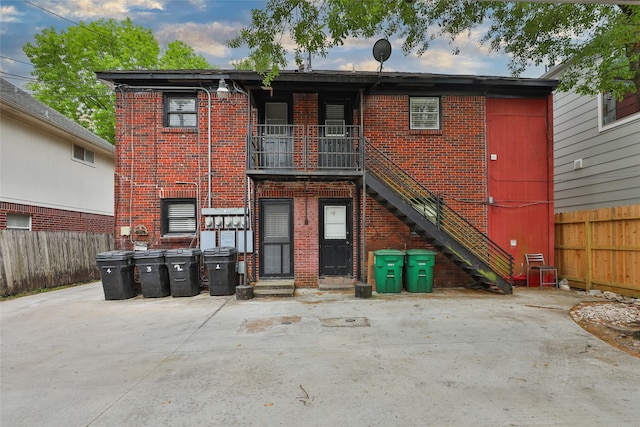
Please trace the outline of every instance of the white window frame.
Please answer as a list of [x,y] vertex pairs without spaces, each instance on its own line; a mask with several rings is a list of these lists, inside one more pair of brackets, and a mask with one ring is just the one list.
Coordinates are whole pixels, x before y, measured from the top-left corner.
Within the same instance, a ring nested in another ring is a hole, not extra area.
[[604,124],[604,119],[605,115],[604,106],[605,97],[607,94],[600,93],[597,98],[598,108],[598,131],[600,132],[609,130],[621,125],[635,121],[640,119],[640,111],[623,118],[614,121],[610,123]]
[[72,143],[71,148],[71,155],[73,160],[89,165],[93,166],[95,163],[95,152],[75,143]]
[[[415,130],[440,130],[440,97],[410,97],[409,108],[410,129]],[[434,123],[429,126],[428,122]],[[433,122],[433,117],[435,117],[435,122]]]
[[[22,230],[31,231],[32,227],[32,216],[28,214],[7,213],[7,230]],[[25,225],[18,224],[13,221],[19,218],[22,219],[26,219],[27,224]]]
[[[171,128],[196,128],[198,125],[198,97],[194,94],[165,94],[165,126]],[[182,122],[178,124],[172,124],[172,117],[178,117],[182,115]],[[185,124],[185,118],[193,118],[193,124]],[[180,101],[176,103],[171,101]]]

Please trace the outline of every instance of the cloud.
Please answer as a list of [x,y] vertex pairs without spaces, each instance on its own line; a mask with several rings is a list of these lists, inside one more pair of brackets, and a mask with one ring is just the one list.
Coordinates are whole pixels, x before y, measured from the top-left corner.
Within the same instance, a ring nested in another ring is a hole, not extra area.
[[206,10],[207,6],[206,0],[189,0],[189,4],[198,10]]
[[[0,6],[0,23],[7,23],[20,22],[19,16],[25,15],[17,10],[14,6]],[[4,32],[4,29],[1,30]]]
[[226,41],[237,35],[241,26],[240,24],[213,22],[205,24],[201,24],[190,22],[185,23],[163,25],[154,32],[161,45],[166,46],[166,44],[175,40],[179,40],[194,48],[197,53],[216,58],[226,58],[230,56],[231,50],[225,45]]
[[336,64],[338,70],[343,71],[378,71],[380,66],[379,62],[372,59],[370,60],[365,60],[358,62],[348,62],[340,64]]
[[38,6],[66,18],[85,19],[115,18],[121,20],[131,15],[133,11],[137,12],[155,10],[164,10],[165,0],[99,0],[46,0],[39,2]]

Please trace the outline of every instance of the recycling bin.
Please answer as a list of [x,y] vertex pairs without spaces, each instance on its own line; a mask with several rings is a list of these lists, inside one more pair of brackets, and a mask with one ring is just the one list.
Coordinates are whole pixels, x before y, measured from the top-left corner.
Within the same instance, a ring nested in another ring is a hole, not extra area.
[[115,251],[102,252],[96,255],[96,262],[101,274],[101,278],[105,297],[105,300],[122,300],[131,298],[137,295],[137,290],[134,280],[134,268],[133,251]]
[[141,285],[141,289],[143,297],[148,298],[165,297],[171,294],[168,271],[165,261],[165,250],[146,250],[144,251],[134,251],[134,258],[138,270]]
[[402,282],[404,262],[404,252],[399,250],[392,249],[374,250],[375,277],[376,283],[376,291],[380,293],[400,293],[402,289]]
[[433,288],[433,270],[435,263],[436,252],[423,249],[411,249],[406,251],[406,265],[405,269],[406,279],[405,287],[408,292],[421,293],[431,293]]
[[204,262],[207,269],[209,281],[209,291],[211,296],[233,295],[238,284],[238,277],[236,272],[237,256],[237,249],[233,247],[221,247],[208,249],[204,251]]
[[198,249],[174,249],[165,251],[165,261],[168,271],[171,295],[174,297],[181,297],[194,296],[200,293],[200,261],[202,252]]

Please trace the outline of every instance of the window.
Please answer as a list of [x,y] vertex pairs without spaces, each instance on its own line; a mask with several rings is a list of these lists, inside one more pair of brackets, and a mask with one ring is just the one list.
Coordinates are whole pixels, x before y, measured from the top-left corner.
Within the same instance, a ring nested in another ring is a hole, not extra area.
[[287,103],[275,102],[270,102],[265,104],[265,124],[267,125],[266,132],[269,135],[288,135],[288,107]]
[[23,214],[7,214],[7,229],[14,230],[31,230],[31,216]]
[[194,95],[167,95],[165,98],[165,109],[166,115],[165,122],[165,126],[170,127],[197,127],[197,97]]
[[439,129],[440,125],[440,101],[438,97],[410,97],[410,129]]
[[600,97],[600,127],[608,126],[616,123],[622,123],[634,119],[632,117],[640,112],[640,98],[636,92],[630,92],[625,95],[622,100],[618,101],[609,93],[602,94]]
[[162,234],[193,234],[197,232],[196,199],[162,199]]
[[94,152],[78,145],[73,144],[73,159],[81,161],[87,163],[94,164]]
[[340,104],[327,104],[325,111],[326,115],[325,124],[326,128],[325,133],[326,136],[343,136],[346,134],[345,129],[345,119],[344,105]]

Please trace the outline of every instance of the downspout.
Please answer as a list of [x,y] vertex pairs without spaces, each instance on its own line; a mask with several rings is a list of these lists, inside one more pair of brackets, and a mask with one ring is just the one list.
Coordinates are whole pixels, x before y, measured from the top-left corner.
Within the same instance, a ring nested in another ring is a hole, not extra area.
[[131,140],[130,144],[131,148],[131,159],[130,182],[130,187],[129,210],[129,240],[132,246],[134,243],[132,235],[133,226],[132,222],[133,210],[133,203],[134,181],[135,148],[134,144],[135,136],[134,116],[135,98],[134,96],[131,96]]
[[366,147],[364,131],[364,90],[360,88],[360,120],[361,132],[360,139],[362,170],[362,238],[361,236],[362,242],[362,264],[361,262],[362,269],[361,273],[362,277],[362,282],[366,283],[367,276],[366,273],[368,266],[367,267],[368,260],[366,256],[366,157]]
[[[250,201],[249,190],[250,192],[249,179],[245,172],[243,197],[244,199],[243,210],[245,227],[244,228],[244,252],[243,257],[244,263],[243,286],[248,286],[248,257],[247,245],[248,241],[247,236],[247,228],[249,225],[247,214],[248,208]],[[251,131],[251,91],[249,90],[247,94],[247,129],[245,153],[245,171],[249,170],[250,160],[249,155]]]

